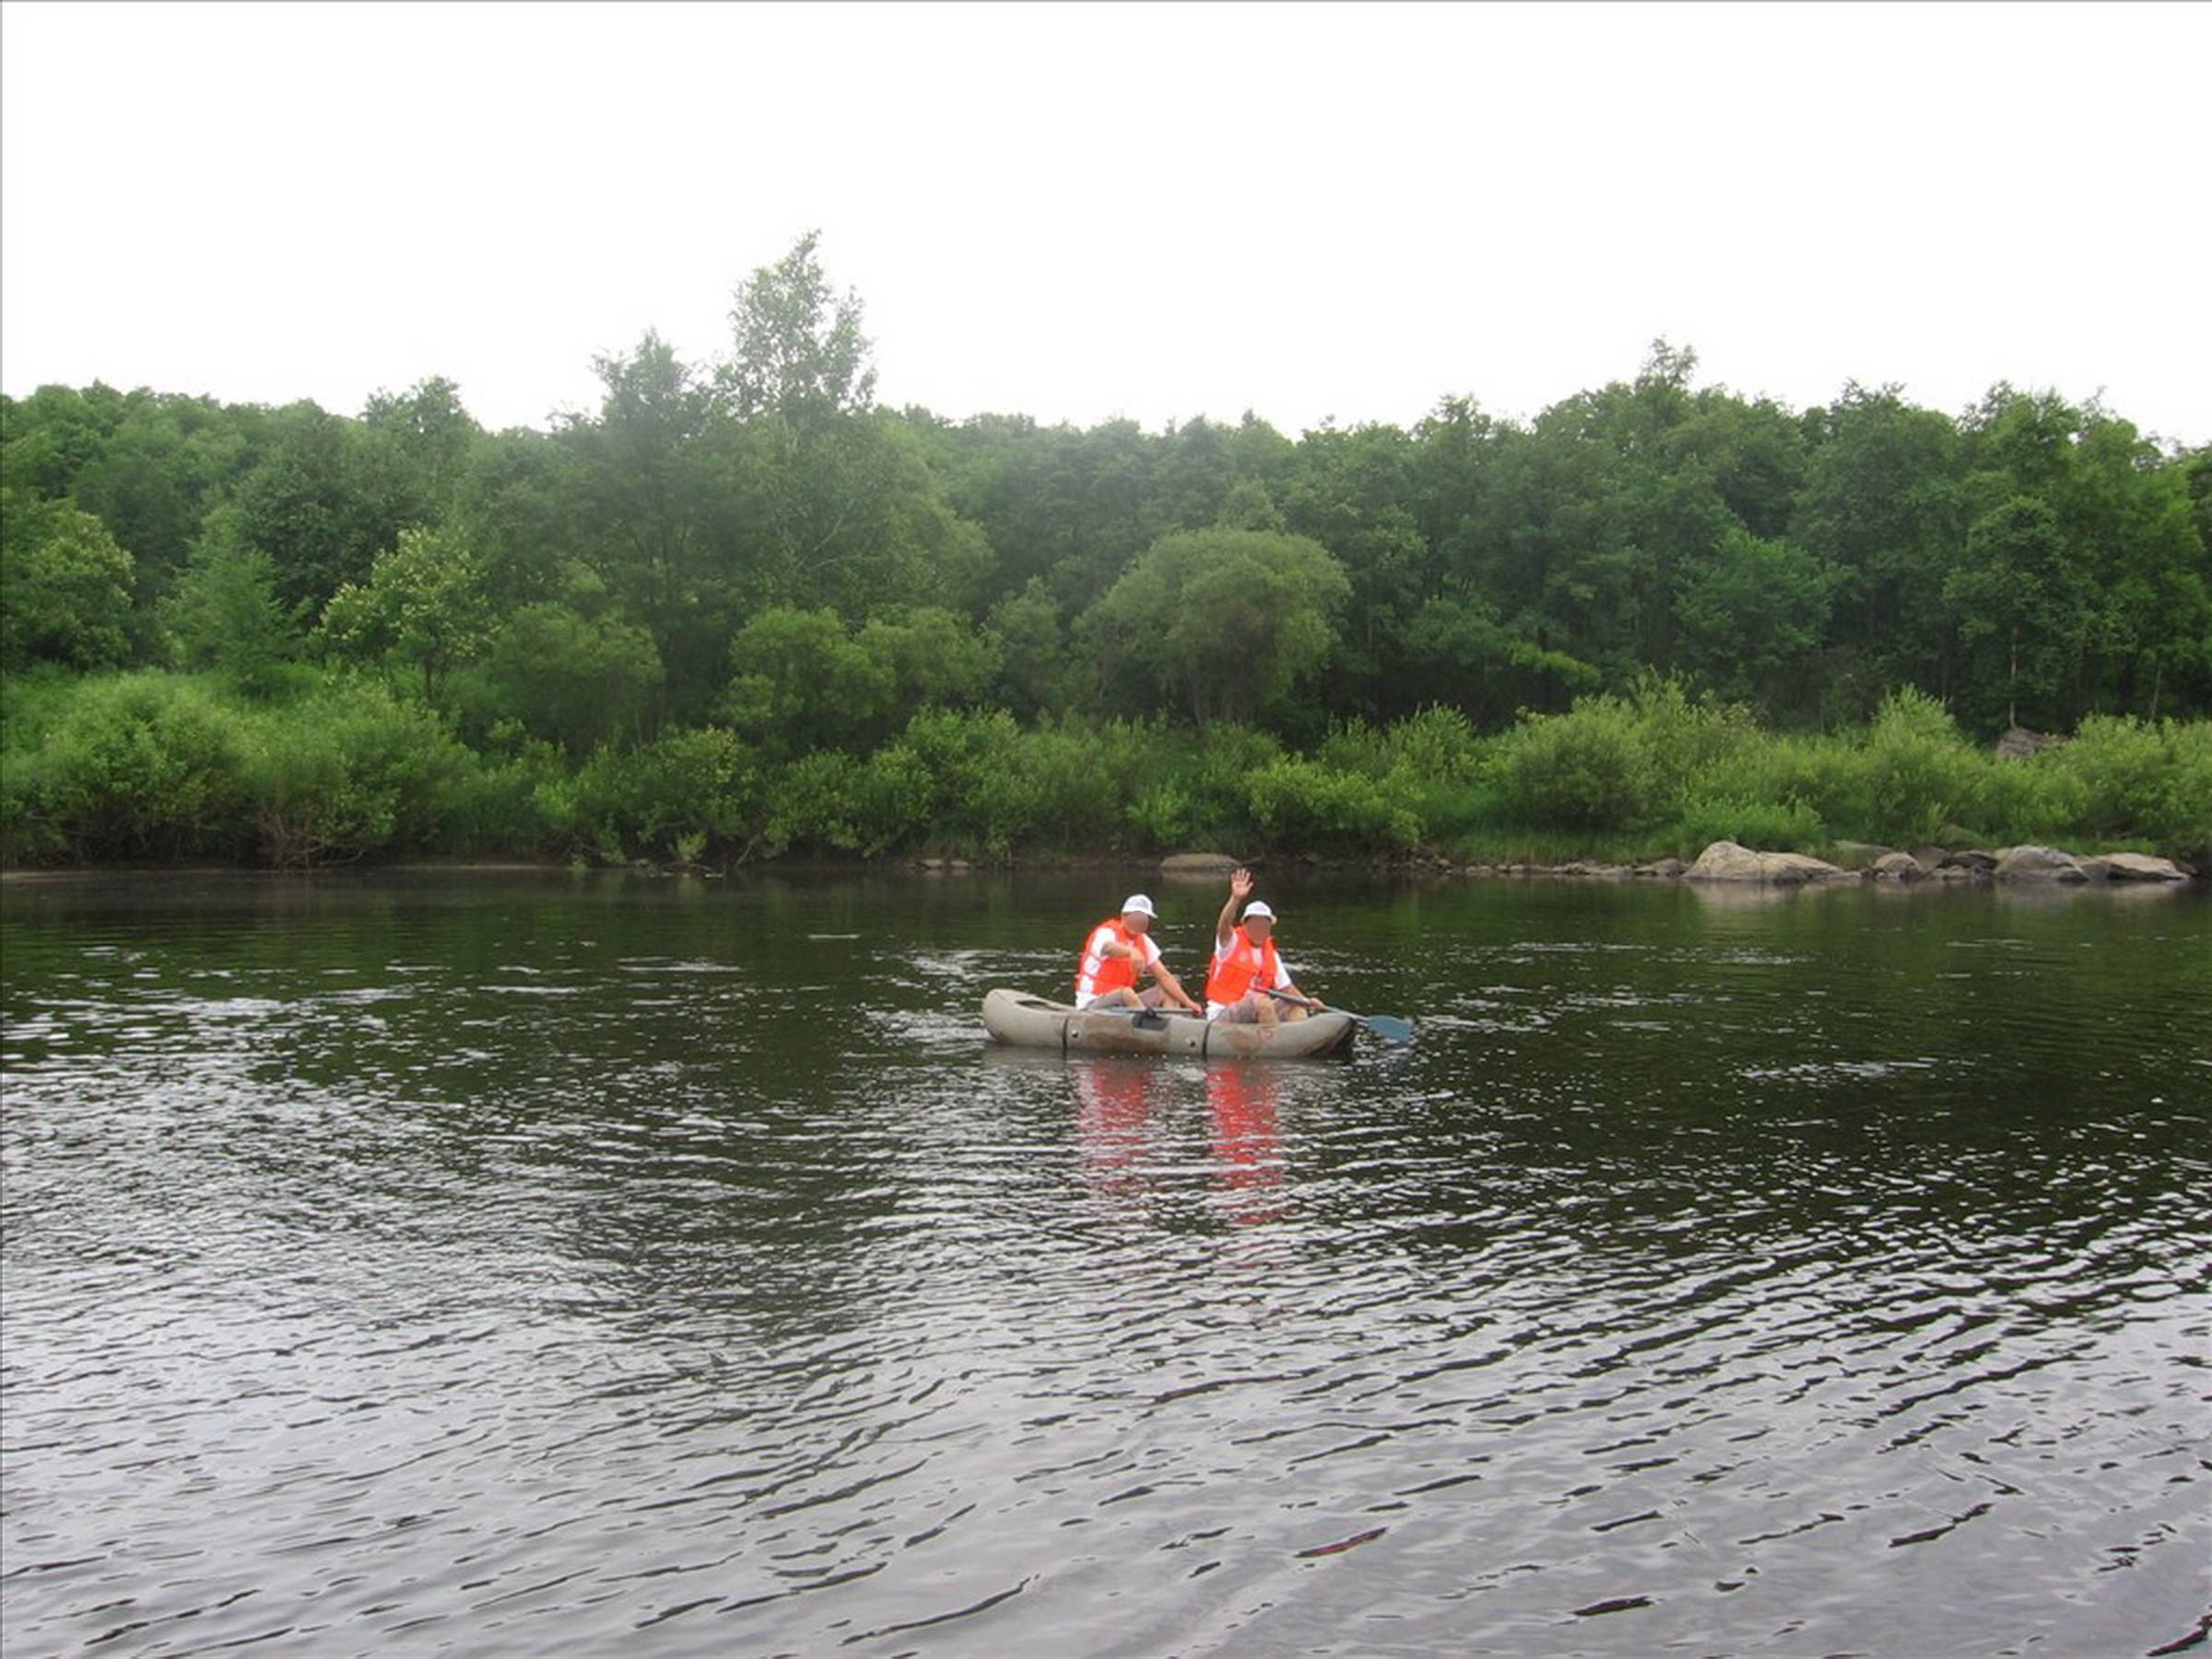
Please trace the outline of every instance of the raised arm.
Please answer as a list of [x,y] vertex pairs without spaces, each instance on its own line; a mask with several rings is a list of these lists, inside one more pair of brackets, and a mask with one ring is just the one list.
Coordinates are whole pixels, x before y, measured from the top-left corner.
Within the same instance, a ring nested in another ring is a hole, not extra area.
[[1249,868],[1238,867],[1231,875],[1229,897],[1218,917],[1216,937],[1217,950],[1226,947],[1229,944],[1239,907],[1252,893],[1253,883]]

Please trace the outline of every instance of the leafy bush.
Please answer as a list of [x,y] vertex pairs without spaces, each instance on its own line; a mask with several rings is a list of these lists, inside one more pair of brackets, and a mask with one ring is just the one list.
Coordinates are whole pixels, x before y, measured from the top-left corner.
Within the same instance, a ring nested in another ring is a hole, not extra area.
[[703,835],[708,844],[747,839],[759,821],[757,781],[752,755],[733,733],[718,727],[672,729],[652,743],[629,750],[602,746],[572,776],[540,783],[535,795],[548,828],[573,849],[616,863],[631,857],[672,857],[687,839]]
[[5,829],[10,856],[90,860],[188,856],[237,851],[244,838],[239,719],[194,679],[156,671],[79,681],[61,702],[41,711],[48,723],[36,747],[9,753]]
[[248,815],[266,862],[279,867],[299,867],[445,844],[448,814],[480,768],[475,756],[457,743],[432,712],[399,700],[377,682],[365,679],[335,685],[303,702],[264,712],[246,721],[241,769]]
[[1421,828],[1418,818],[1395,795],[1384,780],[1329,769],[1319,762],[1285,757],[1253,773],[1246,789],[1253,819],[1270,844],[1316,851],[1406,850],[1418,843]]
[[1640,724],[1631,709],[1617,697],[1601,696],[1579,700],[1567,715],[1528,717],[1500,743],[1502,769],[1514,815],[1529,823],[1578,831],[1618,830],[1639,827],[1651,819],[1658,794],[1658,768],[1645,747]]
[[1692,695],[1681,680],[1646,673],[1636,677],[1626,703],[1646,751],[1672,778],[1682,779],[1721,763],[1747,745],[1755,743],[1761,737],[1748,710],[1741,704]]
[[1948,825],[1978,825],[1991,803],[1991,768],[1996,763],[1973,749],[1961,736],[1950,715],[1937,700],[1908,686],[1888,695],[1879,708],[1865,742],[1865,830],[1876,839],[1904,846],[1941,841]]
[[773,857],[794,846],[823,851],[853,851],[859,845],[859,832],[853,819],[854,780],[861,765],[849,752],[820,748],[777,770],[767,781],[764,794],[767,803],[762,829],[747,850]]
[[2184,856],[2212,849],[2212,722],[2148,724],[2130,717],[2092,716],[2084,720],[2072,742],[2042,752],[2030,763],[2036,771],[2071,786],[2078,800],[2077,825],[2084,834],[2105,839],[2141,838]]
[[1466,716],[1457,709],[1431,705],[1392,725],[1383,737],[1391,770],[1421,783],[1461,783],[1470,779],[1478,762],[1481,747]]
[[1057,848],[1094,848],[1119,841],[1125,822],[1123,805],[1137,788],[1148,756],[1126,741],[1130,728],[1118,722],[1098,732],[1066,724],[1023,735],[1012,775],[985,784],[976,804],[985,850],[998,857],[1023,840]]
[[1814,849],[1827,838],[1820,816],[1809,806],[1796,799],[1784,802],[1742,797],[1700,797],[1682,806],[1674,830],[1674,852],[1691,858],[1713,841],[1724,840],[1765,851],[1800,852]]

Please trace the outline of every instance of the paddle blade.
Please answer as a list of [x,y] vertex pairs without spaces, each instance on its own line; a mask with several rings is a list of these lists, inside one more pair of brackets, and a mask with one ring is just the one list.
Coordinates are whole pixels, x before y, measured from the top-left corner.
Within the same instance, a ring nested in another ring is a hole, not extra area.
[[1408,1044],[1414,1037],[1414,1027],[1410,1021],[1394,1017],[1383,1015],[1359,1016],[1361,1023],[1368,1030],[1387,1042],[1394,1044]]

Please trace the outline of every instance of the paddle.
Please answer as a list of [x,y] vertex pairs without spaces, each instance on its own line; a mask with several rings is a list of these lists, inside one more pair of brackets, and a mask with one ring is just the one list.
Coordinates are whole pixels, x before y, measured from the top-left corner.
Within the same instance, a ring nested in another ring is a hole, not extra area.
[[1341,1009],[1329,1009],[1309,999],[1277,990],[1270,990],[1268,994],[1278,1000],[1304,1007],[1312,1012],[1332,1011],[1342,1013],[1385,1041],[1395,1044],[1410,1043],[1414,1034],[1414,1027],[1409,1020],[1384,1015],[1362,1015]]

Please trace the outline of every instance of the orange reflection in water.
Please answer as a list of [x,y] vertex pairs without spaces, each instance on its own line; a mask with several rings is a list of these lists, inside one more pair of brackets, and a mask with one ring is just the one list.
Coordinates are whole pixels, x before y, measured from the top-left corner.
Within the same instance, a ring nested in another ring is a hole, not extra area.
[[1267,1065],[1239,1066],[1220,1065],[1207,1068],[1206,1085],[1217,1177],[1231,1197],[1228,1214],[1242,1224],[1278,1218],[1285,1214],[1284,1174],[1277,1124],[1277,1075]]
[[1286,1174],[1278,1128],[1278,1075],[1267,1065],[1206,1067],[1201,1084],[1190,1070],[1171,1070],[1139,1059],[1069,1057],[1066,1065],[1076,1099],[1077,1136],[1083,1171],[1090,1190],[1100,1196],[1140,1208],[1162,1183],[1176,1184],[1178,1159],[1162,1141],[1187,1132],[1194,1086],[1203,1088],[1208,1153],[1206,1171],[1221,1217],[1241,1225],[1277,1219],[1287,1214]]
[[1149,1064],[1137,1061],[1071,1058],[1067,1063],[1077,1102],[1077,1126],[1084,1167],[1096,1190],[1112,1197],[1140,1196],[1144,1183],[1141,1169],[1146,1154],[1155,1085],[1155,1070]]

